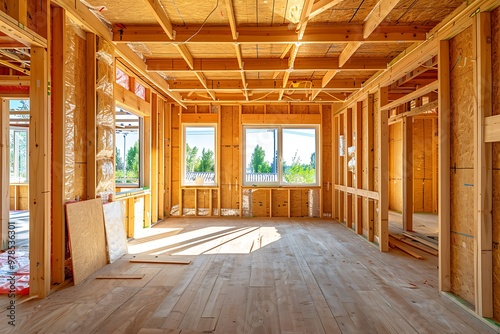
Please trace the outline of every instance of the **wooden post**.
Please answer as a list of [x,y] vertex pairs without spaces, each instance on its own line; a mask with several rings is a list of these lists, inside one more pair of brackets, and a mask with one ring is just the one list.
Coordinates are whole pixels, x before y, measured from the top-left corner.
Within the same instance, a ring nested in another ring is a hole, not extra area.
[[[375,109],[374,100],[374,94],[369,94],[367,100],[368,105],[367,112],[367,129],[366,129],[368,138],[367,149],[368,159],[367,174],[368,180],[367,184],[368,186],[367,190],[373,191],[374,187],[374,107]],[[368,232],[368,241],[373,242],[374,240],[374,202],[370,199],[366,199],[367,203],[367,215],[369,229]]]
[[379,91],[379,99],[377,104],[379,121],[378,152],[378,166],[379,196],[378,208],[379,238],[379,247],[381,251],[388,251],[388,209],[389,205],[388,194],[388,160],[389,142],[388,115],[387,111],[382,110],[382,107],[388,103],[388,87],[382,87]]
[[[56,285],[62,283],[65,279],[64,263],[65,257],[65,215],[64,211],[65,195],[65,129],[52,132],[53,147],[52,158],[52,231],[51,284]],[[65,64],[65,51],[66,53],[65,32],[66,17],[64,8],[52,8],[52,54],[53,82],[51,92],[53,110],[52,117],[52,121],[54,128],[66,125],[65,108],[65,73],[66,69]]]
[[7,12],[8,16],[9,15],[16,20],[23,26],[27,26],[27,20],[28,16],[27,9],[27,0],[6,0]]
[[[338,219],[337,212],[338,214],[337,205],[337,191],[335,187],[338,183],[338,159],[339,161],[338,154],[339,154],[338,149],[338,130],[336,122],[338,118],[332,114],[331,124],[332,130],[332,154],[333,152],[332,159],[332,171],[333,175],[332,182],[332,219]],[[289,213],[290,211],[290,195],[289,197]]]
[[51,143],[50,106],[48,98],[49,60],[47,50],[40,47],[31,47],[30,99],[31,111],[29,146],[29,167],[30,225],[29,229],[30,249],[30,296],[46,297],[50,289],[50,258],[51,240],[50,235],[51,213]]
[[476,312],[482,317],[493,318],[493,281],[492,236],[493,232],[492,217],[492,145],[484,141],[484,127],[485,117],[492,116],[492,85],[491,16],[490,12],[483,12],[475,16],[474,30],[476,53],[476,62],[474,78],[477,97],[477,104],[475,104],[474,145],[474,196],[475,200],[474,207],[474,216],[475,246],[474,250],[475,268],[475,300]]
[[159,100],[157,94],[152,93],[151,110],[151,116],[144,119],[148,119],[150,123],[149,127],[150,127],[150,158],[147,160],[151,162],[149,173],[150,171],[150,177],[145,176],[145,181],[148,179],[151,192],[151,217],[152,223],[156,223],[158,220],[158,199],[159,195],[158,188],[158,160],[159,154],[158,150],[159,136],[158,137],[160,124],[159,119]]
[[[358,102],[356,106],[356,110],[354,114],[355,124],[355,153],[356,167],[354,176],[356,181],[354,186],[358,189],[363,189],[362,183],[363,179],[362,178],[363,174],[362,167],[362,116],[363,102]],[[362,209],[363,197],[356,195],[354,199],[355,201],[355,218],[356,230],[357,234],[363,235]]]
[[[342,156],[339,155],[339,160],[337,165],[339,170],[338,176],[339,180],[339,185],[346,185],[344,177],[344,173],[345,165],[344,167],[346,157],[345,136],[343,124],[344,116],[345,118],[345,113],[339,115],[337,125],[339,135],[343,136],[343,141],[342,145],[344,146],[344,151]],[[338,203],[339,221],[341,222],[345,222],[344,211],[344,201],[345,195],[339,190],[339,199]],[[340,140],[341,140],[340,136],[339,136],[337,145],[340,145]]]
[[[8,235],[10,203],[9,193],[10,179],[9,170],[8,166],[10,166],[10,137],[9,114],[9,101],[2,98],[2,108],[0,118],[0,159],[2,166],[0,170],[0,236],[1,246],[0,251],[9,248],[8,239],[9,241]],[[17,195],[14,200],[17,201]]]
[[[352,172],[349,171],[348,166],[349,159],[348,149],[352,144],[352,108],[347,108],[346,112],[344,116],[344,128],[345,148],[344,171],[344,185],[347,187],[352,187]],[[347,228],[352,228],[352,207],[353,209],[352,201],[353,197],[347,190],[344,194],[344,211]]]
[[450,243],[451,239],[450,208],[450,109],[450,82],[449,41],[441,41],[439,47],[439,52],[438,56],[439,60],[438,76],[439,80],[438,100],[439,106],[438,120],[439,124],[439,137],[438,158],[439,164],[438,177],[439,183],[438,187],[439,197],[438,207],[439,235],[439,291],[451,291],[451,270],[450,266],[451,256],[451,247]]
[[403,215],[402,213],[403,227],[404,231],[413,231],[413,117],[403,117],[403,178]]
[[171,120],[172,107],[171,103],[164,102],[164,126],[165,132],[164,139],[165,143],[164,148],[164,176],[165,180],[164,205],[163,209],[166,216],[169,216],[171,208],[172,196],[172,143],[171,130],[172,118]]
[[96,143],[96,132],[97,134],[96,119],[97,112],[96,103],[97,99],[96,90],[96,35],[92,33],[86,33],[87,49],[87,55],[86,59],[87,71],[87,126],[86,124],[87,132],[87,193],[88,199],[96,199],[97,178],[96,153],[97,148]]
[[164,217],[165,211],[165,199],[164,201],[165,193],[165,158],[164,160],[165,152],[165,115],[164,111],[165,105],[165,101],[158,96],[158,114],[157,139],[157,145],[158,149],[157,160],[157,166],[158,192],[157,207],[152,207],[157,213],[157,219],[161,221]]
[[[144,227],[148,227],[151,226],[152,216],[152,210],[151,205],[152,201],[153,191],[157,189],[153,183],[152,176],[154,171],[152,157],[152,150],[154,149],[152,146],[152,121],[151,116],[144,116],[143,119],[143,141],[141,147],[142,148],[141,152],[143,163],[143,178],[144,186],[150,188],[150,196],[145,195],[144,200]],[[150,115],[153,113],[150,109]]]
[[432,204],[433,212],[438,214],[438,145],[439,147],[438,141],[438,137],[437,133],[438,129],[438,118],[432,119]]

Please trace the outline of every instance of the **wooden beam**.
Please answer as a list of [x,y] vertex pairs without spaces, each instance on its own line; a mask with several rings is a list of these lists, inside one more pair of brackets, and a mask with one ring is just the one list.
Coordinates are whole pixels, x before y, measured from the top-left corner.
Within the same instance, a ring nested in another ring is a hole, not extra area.
[[394,101],[384,106],[382,106],[383,110],[389,110],[420,97],[437,90],[439,86],[439,84],[438,80],[434,81],[434,82],[423,87],[418,89],[411,93],[406,95],[405,96]]
[[3,65],[10,68],[22,73],[26,75],[28,75],[30,74],[30,70],[26,68],[24,68],[12,63],[12,62],[4,60],[0,60],[0,65]]
[[[194,68],[192,70],[183,60],[176,58],[156,58],[146,60],[147,72],[165,72],[169,73],[201,71],[206,72],[220,72],[235,73],[240,72],[243,64],[245,72],[283,72],[289,69],[289,60],[277,58],[261,58],[257,59],[249,58],[244,58],[240,61],[232,58],[197,58],[193,59]],[[347,70],[368,71],[373,73],[374,71],[387,68],[387,59],[383,58],[351,58],[342,68],[338,66],[338,58],[327,58],[301,57],[295,59],[293,71],[314,71]]]
[[88,199],[93,199],[97,197],[96,191],[97,187],[97,166],[96,155],[97,149],[96,118],[97,114],[96,95],[96,49],[97,45],[96,36],[94,33],[86,32],[87,50],[86,64],[87,68],[87,149],[87,193]]
[[349,42],[351,43],[347,43],[346,47],[344,49],[341,53],[339,57],[339,67],[342,67],[351,57],[359,48],[363,43],[361,42]]
[[47,39],[28,28],[18,21],[2,11],[0,11],[0,32],[1,32],[10,37],[16,41],[24,45],[29,47],[34,46],[47,47]]
[[158,22],[170,40],[175,39],[175,33],[173,29],[172,25],[159,0],[144,0],[151,12]]
[[156,209],[153,205],[153,210],[157,210],[157,216],[158,220],[163,220],[165,213],[165,176],[165,167],[170,168],[170,167],[165,161],[165,153],[166,149],[165,140],[166,142],[165,133],[165,118],[167,117],[165,111],[165,102],[162,98],[158,98],[157,113],[157,122],[153,124],[156,126],[156,134],[154,134],[157,139],[157,171],[158,189],[157,194],[158,192],[157,204]]
[[[411,26],[381,25],[372,32],[368,38],[363,38],[363,25],[349,24],[337,24],[325,26],[310,26],[307,33],[300,39],[297,35],[305,25],[295,31],[289,30],[287,25],[274,27],[264,26],[238,26],[238,39],[234,39],[230,30],[225,26],[206,26],[200,30],[201,26],[190,26],[176,32],[175,42],[181,44],[189,41],[190,44],[234,44],[235,42],[243,44],[292,44],[298,42],[305,44],[329,44],[361,41],[367,43],[408,42],[424,41],[429,30],[430,26]],[[172,41],[164,32],[161,26],[155,25],[127,25],[127,27],[119,26],[114,26],[112,31],[114,43],[167,43]],[[60,3],[67,0],[54,0]]]
[[374,8],[367,17],[364,24],[363,30],[363,34],[364,38],[368,38],[372,32],[376,29],[385,18],[402,0],[380,0],[375,6]]
[[449,41],[441,41],[439,49],[439,72],[438,76],[439,80],[439,88],[438,92],[439,96],[438,130],[439,136],[438,154],[439,158],[438,178],[439,182],[438,186],[439,196],[438,211],[439,235],[439,291],[451,291],[451,246],[450,195],[450,110],[450,80]]
[[376,105],[379,129],[377,148],[378,152],[378,166],[377,171],[379,199],[378,206],[378,223],[379,229],[378,233],[379,239],[379,249],[384,252],[388,250],[388,210],[389,206],[388,189],[389,178],[388,177],[388,154],[389,148],[388,113],[382,107],[387,103],[388,95],[388,87],[384,87],[379,90],[378,99]]
[[2,106],[0,118],[0,160],[3,168],[0,169],[0,251],[5,250],[16,244],[9,244],[9,238],[8,234],[9,228],[10,200],[9,190],[10,182],[10,169],[6,167],[10,165],[10,137],[9,114],[9,100],[2,99]]
[[[351,172],[348,167],[348,163],[350,159],[348,153],[348,148],[352,146],[352,116],[353,112],[352,108],[347,108],[347,109],[344,115],[344,133],[345,147],[346,153],[344,161],[344,185],[349,188],[353,187],[352,181],[353,177]],[[349,228],[352,228],[352,219],[353,197],[350,193],[346,192],[344,194],[344,210],[346,226]]]
[[177,49],[190,68],[190,69],[194,69],[194,66],[193,57],[185,44],[174,44],[174,45]]
[[211,96],[214,101],[216,100],[215,96],[211,90],[209,88],[208,90],[207,81],[205,75],[204,76],[203,72],[195,72],[195,74],[201,83],[204,87],[207,93]]
[[301,15],[300,19],[297,26],[296,31],[298,35],[298,38],[299,42],[303,38],[306,27],[309,20],[309,15],[312,9],[314,2],[314,0],[304,0],[304,4],[302,8]]
[[327,71],[327,72],[324,76],[321,81],[321,87],[324,88],[328,86],[328,85],[335,76],[337,74],[341,71],[337,70],[329,70],[331,71]]
[[[356,163],[354,176],[355,180],[354,187],[359,189],[363,188],[362,153],[362,135],[363,131],[362,126],[362,111],[363,107],[362,102],[358,102],[354,111],[354,131],[353,137],[355,137],[353,145],[355,146],[355,159]],[[354,220],[357,234],[362,235],[363,233],[363,216],[362,205],[363,197],[355,195],[354,198],[355,216]]]
[[[373,191],[374,187],[374,119],[375,104],[374,103],[374,94],[369,94],[366,101],[367,105],[367,110],[364,116],[367,118],[367,129],[366,127],[367,135],[366,153],[367,155],[367,188],[369,191]],[[373,242],[374,240],[374,205],[373,201],[365,201],[367,211],[366,216],[368,220],[368,241]]]
[[0,86],[29,86],[30,84],[30,80],[29,76],[0,75]]
[[475,200],[474,207],[475,255],[475,300],[476,312],[482,317],[493,318],[493,258],[492,254],[493,248],[493,222],[492,213],[493,207],[492,170],[493,152],[491,143],[486,143],[484,139],[484,118],[491,116],[493,108],[492,101],[492,93],[493,89],[492,80],[492,57],[491,40],[492,36],[491,21],[491,16],[489,12],[483,12],[476,15],[474,23],[476,60],[474,83],[476,89],[477,103],[475,107],[474,142],[474,196]]
[[403,210],[402,214],[403,226],[404,231],[413,231],[413,118],[409,117],[403,117],[403,161],[402,172],[403,192],[402,191],[403,198]]
[[130,91],[121,86],[114,82],[114,98],[116,101],[116,105],[125,109],[130,109],[140,116],[146,117],[150,117],[150,103],[139,97]]
[[30,199],[29,203],[30,217],[29,237],[30,241],[30,295],[38,295],[41,299],[48,295],[50,288],[50,258],[51,240],[50,235],[51,213],[51,141],[50,108],[48,97],[49,67],[48,69],[49,59],[46,49],[39,47],[31,47],[31,79],[30,98],[31,102],[29,148],[30,155],[29,162],[29,175]]
[[234,11],[233,4],[232,0],[225,0],[226,7],[232,36],[234,40],[237,40],[238,36],[236,25],[236,21]]
[[425,104],[425,105],[418,107],[406,112],[404,112],[395,116],[391,116],[389,119],[389,125],[393,124],[405,117],[412,117],[417,116],[424,113],[437,108],[439,104],[439,101],[434,101],[430,102]]
[[344,0],[321,0],[313,4],[311,11],[309,15],[309,19],[311,19],[316,16],[320,14],[334,6],[342,2]]

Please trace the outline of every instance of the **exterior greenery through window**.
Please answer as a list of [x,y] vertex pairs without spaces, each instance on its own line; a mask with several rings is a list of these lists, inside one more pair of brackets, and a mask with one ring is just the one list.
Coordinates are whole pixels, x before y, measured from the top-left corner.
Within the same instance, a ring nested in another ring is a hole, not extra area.
[[267,127],[256,127],[248,126],[244,128],[245,142],[244,160],[245,172],[245,185],[317,185],[317,157],[316,153],[317,143],[317,127],[312,126],[306,127],[279,126]]
[[10,156],[10,183],[28,183],[28,149],[29,145],[28,140],[30,114],[29,116],[30,105],[29,100],[9,100],[10,120]]
[[116,184],[125,185],[139,186],[140,182],[140,168],[141,164],[140,153],[140,140],[141,136],[140,125],[141,118],[117,107],[116,115],[115,150],[115,174]]
[[195,184],[216,185],[216,180],[215,173],[216,169],[215,130],[215,126],[210,126],[204,125],[202,126],[184,126],[184,150],[183,154],[184,158],[184,184],[187,185]]

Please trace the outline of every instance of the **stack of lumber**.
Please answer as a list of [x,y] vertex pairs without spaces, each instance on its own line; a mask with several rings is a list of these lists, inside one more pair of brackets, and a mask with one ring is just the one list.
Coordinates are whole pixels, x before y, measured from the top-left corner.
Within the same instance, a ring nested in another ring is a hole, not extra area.
[[433,255],[438,256],[437,246],[433,243],[427,240],[423,239],[423,243],[420,237],[412,235],[411,237],[407,236],[408,232],[404,232],[402,236],[390,234],[389,244],[393,247],[395,247],[405,252],[418,259],[424,258],[416,252],[412,247]]

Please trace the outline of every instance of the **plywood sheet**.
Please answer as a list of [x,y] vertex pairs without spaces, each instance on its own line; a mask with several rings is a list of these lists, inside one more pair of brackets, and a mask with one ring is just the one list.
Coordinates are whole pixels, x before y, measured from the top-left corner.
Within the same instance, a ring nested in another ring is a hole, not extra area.
[[105,224],[106,237],[109,260],[110,264],[114,262],[124,255],[128,253],[127,238],[125,228],[125,201],[121,201],[117,202],[112,202],[103,205],[104,220]]
[[288,112],[288,106],[286,105],[267,105],[266,108],[266,113],[269,114],[287,114]]
[[251,201],[252,217],[269,217],[270,209],[270,199],[269,197],[271,192],[267,189],[252,189],[251,197]]
[[320,112],[320,106],[318,105],[292,105],[290,108],[290,113],[293,114],[319,114]]
[[290,189],[290,205],[291,217],[308,217],[309,211],[308,213],[309,198],[307,189]]
[[451,279],[451,291],[473,305],[474,301],[474,239],[468,236],[452,232],[451,239],[451,266],[452,270]]
[[242,105],[242,114],[264,114],[265,106],[263,105]]
[[90,275],[107,264],[105,233],[103,209],[101,199],[90,200],[72,203],[66,205],[66,218],[68,229],[73,270],[73,278],[75,285],[81,282]]
[[403,161],[402,157],[403,153],[402,142],[402,122],[398,122],[389,126],[389,206],[390,210],[403,211],[402,177]]
[[288,217],[288,190],[281,190],[273,189],[272,192],[272,216],[275,217]]

